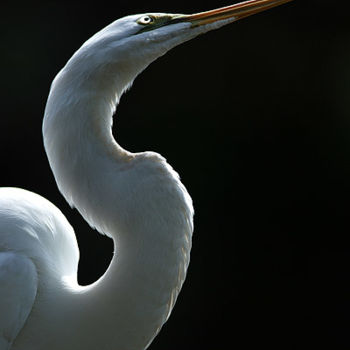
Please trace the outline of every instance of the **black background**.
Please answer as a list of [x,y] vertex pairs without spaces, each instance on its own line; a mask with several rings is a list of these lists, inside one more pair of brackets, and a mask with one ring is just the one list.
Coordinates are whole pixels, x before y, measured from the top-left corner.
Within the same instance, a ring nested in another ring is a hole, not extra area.
[[[154,150],[164,155],[179,173],[193,198],[196,211],[192,258],[187,280],[171,318],[149,349],[249,349],[257,346],[282,349],[315,349],[323,345],[333,349],[350,349],[349,257],[350,131],[350,23],[345,1],[299,0],[244,20],[200,37],[175,49],[149,67],[135,82],[132,90],[125,95],[117,112],[114,129],[118,142],[130,151]],[[76,211],[71,210],[57,190],[42,146],[41,121],[50,82],[76,49],[94,33],[115,19],[128,14],[154,11],[177,13],[190,13],[227,5],[226,1],[107,1],[78,1],[66,3],[57,1],[2,3],[0,35],[1,113],[0,121],[1,161],[0,185],[26,188],[45,196],[62,210],[76,230],[81,252],[79,279],[83,285],[95,280],[106,270],[112,251],[111,242],[89,228]]]

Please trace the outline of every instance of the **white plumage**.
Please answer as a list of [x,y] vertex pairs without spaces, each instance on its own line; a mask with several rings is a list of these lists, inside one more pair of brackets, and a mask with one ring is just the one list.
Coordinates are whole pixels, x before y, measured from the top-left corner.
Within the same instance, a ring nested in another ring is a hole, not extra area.
[[94,284],[84,287],[77,285],[77,274],[79,252],[73,230],[59,209],[43,198],[31,192],[14,188],[0,188],[0,350],[77,350],[142,350],[148,346],[169,316],[185,278],[188,265],[193,227],[193,212],[192,201],[178,175],[160,155],[152,152],[130,153],[116,143],[111,130],[113,114],[121,96],[138,74],[157,58],[175,46],[200,34],[262,10],[288,1],[254,0],[225,8],[189,16],[185,15],[154,14],[130,16],[117,20],[87,41],[72,57],[53,82],[45,111],[43,130],[45,149],[59,189],[69,203],[76,208],[92,227],[112,238],[115,243],[115,256],[105,274]]
[[40,307],[38,292],[45,293],[51,293],[66,278],[76,282],[79,254],[78,248],[73,230],[64,216],[55,206],[42,197],[31,192],[15,188],[0,188],[0,311],[0,349],[10,349],[12,343],[19,333],[32,309],[35,301],[34,309]]

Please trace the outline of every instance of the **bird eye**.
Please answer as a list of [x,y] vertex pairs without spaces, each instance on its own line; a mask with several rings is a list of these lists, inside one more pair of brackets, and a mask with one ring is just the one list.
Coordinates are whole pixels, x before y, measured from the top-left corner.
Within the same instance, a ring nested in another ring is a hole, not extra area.
[[137,22],[142,25],[146,25],[151,24],[155,22],[155,18],[152,16],[147,15],[142,17],[137,21]]

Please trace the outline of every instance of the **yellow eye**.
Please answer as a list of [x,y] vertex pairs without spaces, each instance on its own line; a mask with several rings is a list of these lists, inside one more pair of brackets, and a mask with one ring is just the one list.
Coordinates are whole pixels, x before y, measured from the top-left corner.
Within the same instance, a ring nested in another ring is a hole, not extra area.
[[146,15],[142,17],[136,22],[139,24],[143,25],[147,25],[151,24],[155,22],[155,18],[154,17],[149,15]]

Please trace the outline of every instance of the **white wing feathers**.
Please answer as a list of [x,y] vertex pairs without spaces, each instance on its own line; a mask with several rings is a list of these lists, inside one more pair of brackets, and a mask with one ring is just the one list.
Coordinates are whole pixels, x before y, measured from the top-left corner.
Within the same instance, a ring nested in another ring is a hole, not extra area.
[[13,342],[24,325],[28,316],[30,314],[36,296],[37,288],[37,274],[35,266],[30,259],[17,253],[7,252],[0,252],[0,350],[6,350],[10,349]]

